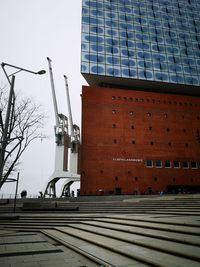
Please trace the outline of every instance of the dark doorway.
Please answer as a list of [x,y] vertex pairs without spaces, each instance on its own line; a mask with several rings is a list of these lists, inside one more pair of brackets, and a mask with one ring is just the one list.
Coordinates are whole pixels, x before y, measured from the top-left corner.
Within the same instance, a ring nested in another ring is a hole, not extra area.
[[122,193],[122,191],[120,187],[116,187],[115,190],[115,194],[117,195],[121,195]]

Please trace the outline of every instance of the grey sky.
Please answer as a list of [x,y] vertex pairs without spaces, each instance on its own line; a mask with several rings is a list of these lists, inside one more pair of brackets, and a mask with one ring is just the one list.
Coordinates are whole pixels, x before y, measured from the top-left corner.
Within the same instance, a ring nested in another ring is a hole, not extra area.
[[[81,11],[81,0],[0,0],[0,16],[1,20],[0,27],[1,36],[0,49],[0,62],[4,62],[36,71],[42,69],[48,70],[46,56],[50,57],[52,60],[58,105],[59,111],[67,115],[65,89],[63,75],[67,75],[69,84],[73,117],[74,122],[80,126],[81,112],[81,100],[80,96],[81,90],[81,86],[86,83],[80,73]],[[24,154],[20,168],[20,178],[19,191],[23,189],[27,189],[28,193],[37,193],[44,188],[45,184],[53,171],[54,165],[54,132],[53,127],[55,122],[54,115],[49,78],[49,74],[41,76],[36,76],[24,72],[16,75],[16,81],[15,90],[26,96],[32,97],[33,101],[42,105],[44,110],[48,117],[45,127],[45,132],[50,138],[42,142],[38,141],[33,143]],[[2,188],[1,193],[14,193],[14,185],[7,185]],[[0,86],[7,84],[6,80],[1,69],[0,72]]]

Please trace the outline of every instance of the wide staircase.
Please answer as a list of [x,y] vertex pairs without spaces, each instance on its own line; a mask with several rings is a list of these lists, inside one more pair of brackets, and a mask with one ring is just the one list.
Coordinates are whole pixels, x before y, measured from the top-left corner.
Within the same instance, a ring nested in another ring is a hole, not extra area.
[[[56,249],[61,248],[66,248],[76,253],[77,257],[81,256],[89,260],[88,264],[81,266],[107,266],[128,267],[154,266],[191,267],[200,266],[200,195],[181,195],[183,196],[143,197],[137,198],[131,197],[109,198],[83,198],[60,200],[40,200],[41,205],[35,205],[31,211],[31,204],[26,208],[26,203],[30,203],[30,200],[17,203],[17,208],[15,213],[8,212],[10,207],[13,203],[7,204],[0,207],[1,212],[0,229],[10,231],[14,231],[19,234],[36,232],[48,239],[51,244],[54,244]],[[46,203],[53,203],[49,211]],[[8,208],[7,213],[2,212],[7,206]],[[38,200],[31,200],[35,203],[39,202]],[[54,207],[54,201],[57,203]]]

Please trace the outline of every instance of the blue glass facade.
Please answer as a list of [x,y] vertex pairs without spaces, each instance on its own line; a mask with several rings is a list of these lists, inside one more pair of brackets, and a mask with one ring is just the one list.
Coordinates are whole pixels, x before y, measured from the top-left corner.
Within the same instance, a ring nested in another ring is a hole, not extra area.
[[200,86],[200,0],[83,0],[82,15],[82,38],[81,61],[81,72],[90,85],[90,77],[96,75],[100,80],[104,81],[105,77],[117,77],[125,83],[126,79],[165,82],[169,84]]

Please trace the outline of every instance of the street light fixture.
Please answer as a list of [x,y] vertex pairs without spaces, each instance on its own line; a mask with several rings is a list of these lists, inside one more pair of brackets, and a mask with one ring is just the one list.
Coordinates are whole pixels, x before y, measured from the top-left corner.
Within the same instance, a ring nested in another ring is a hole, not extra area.
[[[11,84],[11,82],[9,78],[9,77],[14,75],[22,71],[28,72],[34,74],[42,75],[46,73],[46,71],[45,70],[41,70],[37,72],[23,68],[17,66],[2,62],[1,65],[6,76],[10,84]],[[18,70],[8,75],[5,69],[5,65],[6,66],[13,68],[18,69]]]
[[[14,90],[15,78],[15,74],[16,74],[22,71],[29,72],[29,73],[41,75],[46,73],[46,71],[45,70],[41,70],[37,72],[23,68],[17,66],[2,62],[1,66],[10,85],[10,89],[7,107],[6,116],[4,126],[2,129],[2,134],[0,150],[0,189],[1,189],[3,177],[4,161],[6,149],[9,140],[8,131],[11,120],[12,121],[14,113],[15,95]],[[18,70],[10,74],[7,73],[5,67],[7,66]],[[2,117],[0,112],[0,121],[3,125]]]

